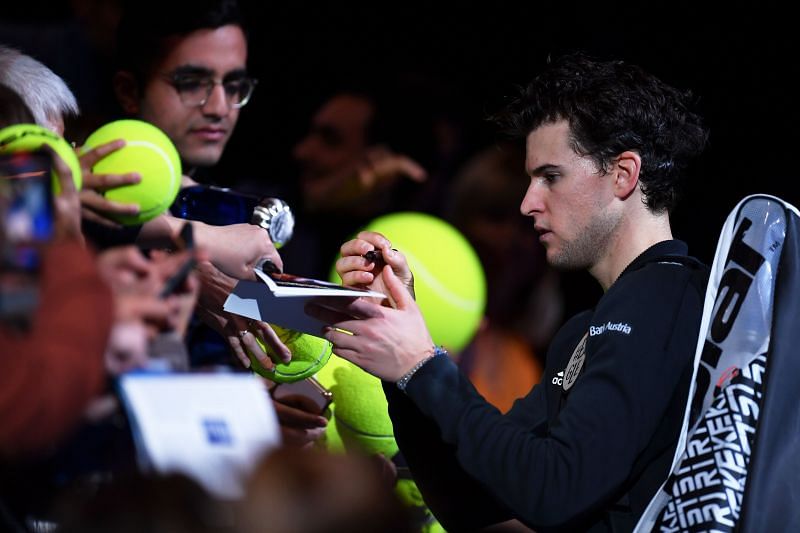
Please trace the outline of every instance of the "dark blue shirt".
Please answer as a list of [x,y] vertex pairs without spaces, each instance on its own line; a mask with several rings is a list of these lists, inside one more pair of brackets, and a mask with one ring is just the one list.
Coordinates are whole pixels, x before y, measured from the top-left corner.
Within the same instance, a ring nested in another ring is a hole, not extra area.
[[428,505],[445,528],[452,531],[477,529],[489,524],[515,518],[538,531],[555,530],[630,531],[668,473],[682,421],[703,306],[707,269],[686,255],[686,245],[678,241],[664,241],[640,254],[602,297],[595,308],[574,317],[560,329],[550,346],[543,381],[504,415],[487,403],[448,357],[434,358],[414,375],[403,395],[393,384],[384,383],[397,442]]

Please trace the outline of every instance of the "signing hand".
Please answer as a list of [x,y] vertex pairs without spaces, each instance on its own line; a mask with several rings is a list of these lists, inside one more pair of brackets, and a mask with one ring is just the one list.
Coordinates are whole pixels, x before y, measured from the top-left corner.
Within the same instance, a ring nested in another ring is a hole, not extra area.
[[[391,248],[391,242],[380,233],[363,231],[358,234],[356,238],[343,244],[340,250],[342,257],[336,262],[336,270],[342,280],[343,285],[367,288],[390,295],[381,275],[383,262],[389,266],[414,299],[414,280],[404,255],[397,250]],[[363,256],[374,250],[380,253],[381,261],[371,261]]]
[[351,300],[333,297],[316,299],[306,306],[306,313],[330,325],[324,331],[324,337],[333,343],[333,351],[338,355],[352,362],[366,371],[382,379],[394,382],[398,380],[416,364],[434,353],[433,343],[419,308],[400,278],[393,271],[391,265],[385,265],[380,276],[397,308],[385,307],[362,298]]

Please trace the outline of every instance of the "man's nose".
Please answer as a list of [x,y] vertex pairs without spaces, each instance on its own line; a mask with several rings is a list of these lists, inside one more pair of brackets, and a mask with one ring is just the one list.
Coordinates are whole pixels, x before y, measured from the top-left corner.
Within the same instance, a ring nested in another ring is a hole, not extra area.
[[206,102],[202,108],[204,114],[223,117],[227,115],[231,110],[231,106],[226,95],[224,86],[221,84],[215,84]]
[[520,211],[523,216],[532,216],[543,211],[543,197],[542,190],[543,186],[539,184],[538,180],[532,179],[524,196],[520,205]]

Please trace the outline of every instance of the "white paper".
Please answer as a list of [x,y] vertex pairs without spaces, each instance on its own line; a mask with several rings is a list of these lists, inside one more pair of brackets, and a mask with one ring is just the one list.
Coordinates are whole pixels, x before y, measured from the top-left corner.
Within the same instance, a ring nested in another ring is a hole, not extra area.
[[275,412],[263,382],[250,374],[167,374],[131,373],[120,378],[120,394],[130,419],[140,468],[145,471],[154,471],[161,473],[180,472],[194,479],[215,496],[225,499],[242,498],[244,482],[265,454],[280,444],[280,430]]
[[274,324],[289,329],[317,336],[322,336],[322,330],[327,324],[306,314],[303,308],[310,299],[322,296],[347,297],[371,297],[384,298],[385,296],[378,292],[347,288],[327,282],[305,278],[295,278],[300,282],[308,282],[307,286],[279,286],[272,278],[256,270],[261,281],[239,281],[224,303],[223,309],[228,312],[256,320]]

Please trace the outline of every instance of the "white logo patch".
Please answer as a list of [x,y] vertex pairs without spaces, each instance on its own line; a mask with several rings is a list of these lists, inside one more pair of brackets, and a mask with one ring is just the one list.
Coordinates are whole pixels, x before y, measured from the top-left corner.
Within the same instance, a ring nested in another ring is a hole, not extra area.
[[572,355],[564,372],[563,383],[563,387],[564,391],[568,391],[573,386],[581,371],[586,357],[586,344],[589,334],[587,333],[582,338],[574,350]]
[[551,383],[558,386],[561,386],[563,382],[563,377],[564,373],[565,372],[561,371],[554,377],[553,376]]
[[632,326],[626,323],[619,322],[613,323],[609,321],[605,324],[602,324],[598,326],[589,326],[589,336],[595,336],[600,335],[609,331],[613,331],[628,335],[632,332]]

